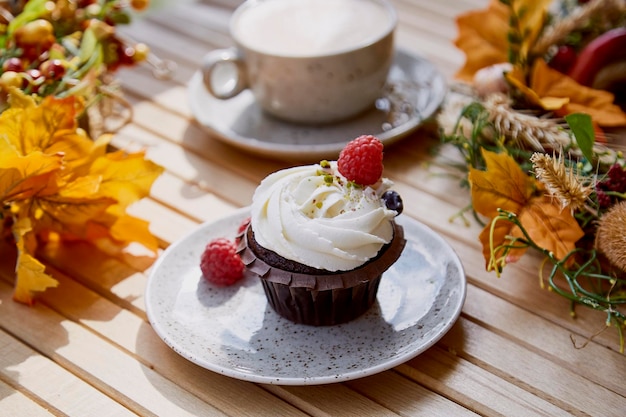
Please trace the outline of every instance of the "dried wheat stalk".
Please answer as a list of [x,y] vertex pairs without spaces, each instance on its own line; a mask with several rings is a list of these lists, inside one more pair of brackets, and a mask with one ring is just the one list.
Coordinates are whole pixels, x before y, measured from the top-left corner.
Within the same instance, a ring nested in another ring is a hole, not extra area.
[[592,191],[592,188],[582,183],[577,175],[572,168],[566,166],[561,155],[557,158],[548,155],[543,153],[534,153],[530,158],[536,176],[546,187],[550,194],[560,201],[562,209],[569,207],[572,211],[583,208],[588,198]]
[[540,152],[553,151],[559,151],[565,148],[570,148],[573,142],[569,132],[564,129],[560,119],[542,118],[514,110],[511,106],[511,99],[503,94],[493,94],[486,98],[483,104],[489,115],[489,119],[496,129],[507,138],[513,141],[520,147]]
[[[532,113],[524,113],[511,108],[512,99],[502,94],[493,94],[485,99],[482,103],[488,114],[488,118],[496,130],[507,139],[514,141],[518,147],[544,153],[562,152],[566,151],[570,159],[580,159],[583,155],[562,119],[540,117]],[[603,145],[595,143],[593,150],[601,163],[611,163],[615,161],[616,155],[615,151]]]

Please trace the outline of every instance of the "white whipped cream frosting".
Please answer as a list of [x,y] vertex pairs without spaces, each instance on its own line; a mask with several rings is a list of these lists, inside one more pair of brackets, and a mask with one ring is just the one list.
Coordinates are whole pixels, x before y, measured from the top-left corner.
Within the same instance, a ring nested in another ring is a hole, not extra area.
[[393,228],[391,220],[397,215],[396,211],[387,209],[380,196],[393,184],[385,178],[373,185],[364,187],[351,184],[338,172],[336,161],[332,161],[325,169],[319,164],[289,168],[272,173],[261,182],[254,194],[251,209],[251,224],[257,242],[262,246],[275,252],[285,258],[313,267],[330,271],[346,271],[360,266],[377,255],[380,249],[393,238]]

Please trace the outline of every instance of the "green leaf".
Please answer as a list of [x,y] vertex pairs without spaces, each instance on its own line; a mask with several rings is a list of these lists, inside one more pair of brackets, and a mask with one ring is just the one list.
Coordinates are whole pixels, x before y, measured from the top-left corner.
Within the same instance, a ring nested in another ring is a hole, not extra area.
[[578,146],[585,157],[590,162],[594,160],[593,146],[595,141],[595,134],[590,114],[574,113],[564,117],[576,139]]
[[96,52],[96,48],[98,45],[98,40],[92,28],[87,28],[84,32],[81,42],[80,47],[80,54],[79,56],[81,64],[87,62],[92,55]]

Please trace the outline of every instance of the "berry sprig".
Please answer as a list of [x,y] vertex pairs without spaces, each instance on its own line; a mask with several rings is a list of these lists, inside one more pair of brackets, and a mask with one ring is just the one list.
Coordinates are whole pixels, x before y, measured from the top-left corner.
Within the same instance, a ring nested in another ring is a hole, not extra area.
[[626,192],[626,170],[621,165],[616,163],[610,167],[606,175],[606,178],[596,184],[596,194],[599,206],[602,208],[606,208],[612,205],[616,200],[611,196],[620,195]]
[[351,141],[346,145],[340,153],[337,163],[338,170],[348,180],[364,186],[375,184],[381,178],[383,170],[383,143],[377,138],[370,135],[362,135]]
[[150,2],[146,0],[123,1],[119,0],[83,0],[74,1],[27,2],[14,17],[15,10],[0,4],[0,55],[0,93],[5,94],[11,86],[21,89],[30,94],[60,96],[77,87],[89,72],[114,71],[121,66],[131,66],[148,59],[149,49],[144,43],[131,43],[122,39],[115,27],[130,22],[129,7],[137,12],[146,9]]

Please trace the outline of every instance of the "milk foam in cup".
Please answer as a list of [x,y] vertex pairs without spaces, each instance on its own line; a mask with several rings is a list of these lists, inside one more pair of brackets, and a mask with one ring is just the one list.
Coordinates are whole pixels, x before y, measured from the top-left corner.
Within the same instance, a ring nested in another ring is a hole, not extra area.
[[265,111],[287,121],[313,124],[339,121],[356,115],[374,106],[375,100],[381,96],[394,55],[393,36],[397,21],[396,12],[387,0],[246,0],[231,17],[230,30],[237,46],[233,48],[213,51],[205,57],[202,68],[205,86],[218,99],[230,99],[249,87],[258,105]]

